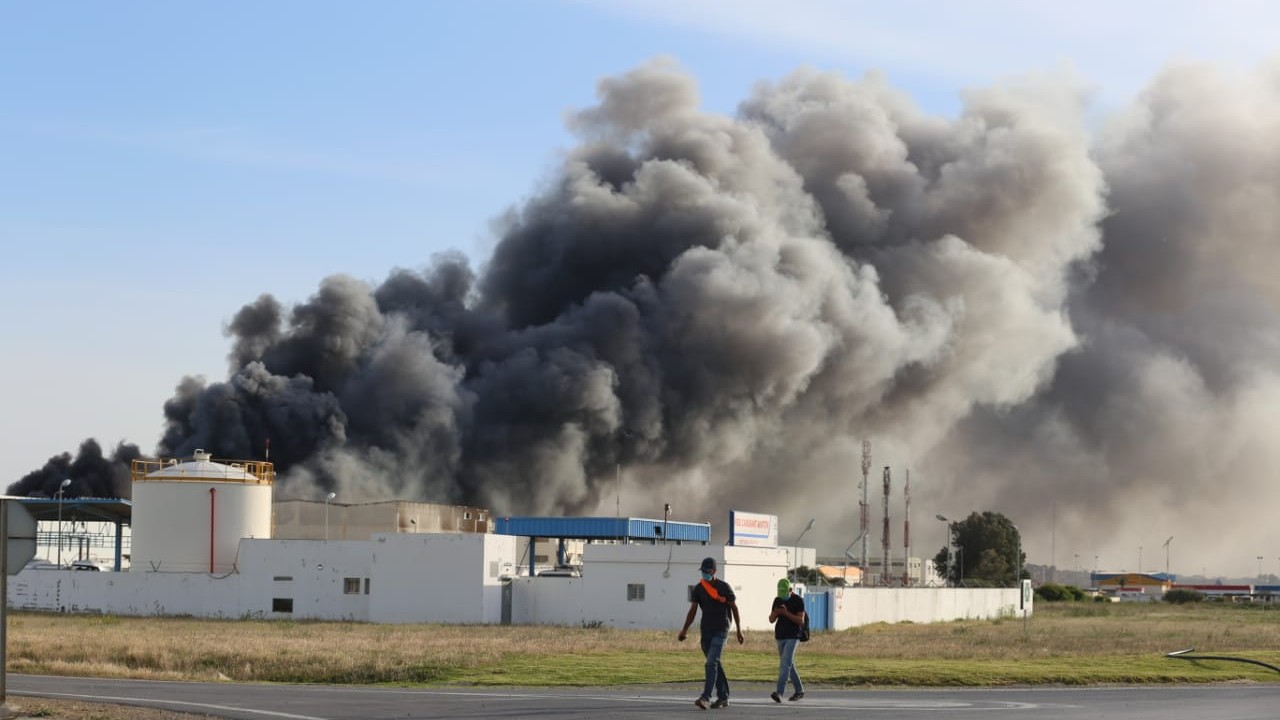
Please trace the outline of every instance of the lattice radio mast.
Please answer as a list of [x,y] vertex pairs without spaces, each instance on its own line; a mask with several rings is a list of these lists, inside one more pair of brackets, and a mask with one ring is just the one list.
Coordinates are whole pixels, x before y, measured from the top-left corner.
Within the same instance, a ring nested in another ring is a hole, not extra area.
[[911,552],[910,529],[910,506],[911,502],[910,489],[910,473],[908,468],[906,471],[904,491],[905,505],[904,512],[905,516],[904,521],[904,570],[902,578],[903,586],[906,587],[910,586],[910,576],[909,565]]
[[889,585],[890,561],[890,548],[891,544],[889,507],[891,482],[889,466],[884,466],[883,475],[883,502],[882,563],[881,584]]
[[860,527],[861,537],[860,570],[865,574],[868,570],[869,506],[868,496],[869,482],[869,470],[871,466],[871,442],[864,439],[863,443],[861,464],[862,476],[862,498],[860,504]]

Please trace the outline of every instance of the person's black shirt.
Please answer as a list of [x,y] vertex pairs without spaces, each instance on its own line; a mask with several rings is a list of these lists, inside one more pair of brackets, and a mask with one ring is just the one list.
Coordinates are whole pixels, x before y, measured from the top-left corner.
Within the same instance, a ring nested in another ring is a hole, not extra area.
[[[778,615],[775,624],[775,639],[795,639],[800,637],[800,626],[793,622],[784,615]],[[787,610],[797,615],[805,610],[805,606],[803,598],[793,592],[786,600],[774,597],[771,610],[785,604]]]
[[731,621],[731,612],[728,604],[736,602],[736,597],[729,585],[723,581],[718,579],[713,579],[710,583],[721,599],[717,600],[708,594],[701,581],[693,586],[693,600],[699,604],[701,612],[700,628],[703,635],[714,635],[725,632],[729,629]]

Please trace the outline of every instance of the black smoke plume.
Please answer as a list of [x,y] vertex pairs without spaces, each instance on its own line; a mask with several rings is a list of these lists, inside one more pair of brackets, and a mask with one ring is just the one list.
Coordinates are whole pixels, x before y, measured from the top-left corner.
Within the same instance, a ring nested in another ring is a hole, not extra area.
[[[1270,475],[1280,464],[1270,433],[1280,392],[1276,265],[1280,251],[1280,83],[1272,70],[1234,78],[1200,67],[1170,68],[1127,110],[1093,131],[1087,118],[1088,96],[1071,78],[1038,77],[967,92],[957,118],[929,116],[875,74],[857,80],[809,70],[758,86],[732,117],[703,111],[692,79],[669,61],[657,61],[599,84],[599,103],[570,117],[579,141],[548,186],[501,219],[498,245],[480,270],[456,254],[440,257],[425,271],[397,270],[377,286],[344,275],[326,278],[313,298],[289,307],[265,294],[231,319],[231,374],[223,383],[186,378],[164,408],[166,429],[158,454],[186,456],[199,447],[228,458],[261,458],[268,444],[289,495],[338,491],[349,500],[399,498],[479,504],[500,513],[610,512],[621,495],[626,513],[655,514],[669,501],[681,517],[721,522],[729,508],[779,512],[795,526],[818,516],[817,540],[839,547],[855,536],[861,440],[873,439],[875,464],[912,469],[916,506],[955,514],[991,509],[1010,515],[1041,559],[1102,555],[1097,564],[1134,569],[1129,550],[1208,523],[1218,529],[1185,538],[1184,563],[1245,543],[1280,542],[1280,526],[1256,513],[1279,499]],[[14,491],[47,492],[62,471],[57,466],[23,478]]]
[[96,440],[89,439],[83,442],[74,457],[69,453],[63,453],[51,458],[39,469],[27,474],[9,486],[7,492],[11,495],[52,498],[56,497],[65,479],[71,481],[63,493],[62,498],[92,497],[103,498],[128,497],[131,483],[130,469],[132,460],[143,457],[138,448],[133,444],[120,443],[108,458]]

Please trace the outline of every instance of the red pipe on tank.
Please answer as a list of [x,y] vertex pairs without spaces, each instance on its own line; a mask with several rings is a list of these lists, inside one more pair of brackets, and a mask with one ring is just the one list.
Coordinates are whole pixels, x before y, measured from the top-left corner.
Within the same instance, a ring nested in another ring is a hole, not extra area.
[[210,560],[209,573],[214,574],[215,556],[215,546],[214,542],[215,534],[215,510],[216,488],[209,488],[210,498]]

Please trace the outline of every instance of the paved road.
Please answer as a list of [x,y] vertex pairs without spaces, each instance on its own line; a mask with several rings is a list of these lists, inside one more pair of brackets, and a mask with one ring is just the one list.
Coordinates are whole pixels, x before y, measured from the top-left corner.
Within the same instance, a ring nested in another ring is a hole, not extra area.
[[771,687],[738,682],[729,709],[703,712],[691,705],[698,689],[693,686],[649,686],[603,689],[401,689],[357,686],[228,684],[91,679],[9,674],[9,696],[35,696],[151,706],[239,720],[417,720],[444,718],[665,718],[674,713],[719,718],[737,717],[854,718],[861,720],[974,720],[992,718],[1000,720],[1156,720],[1212,718],[1216,720],[1276,720],[1280,715],[1280,685],[1242,685],[1070,688],[841,690],[812,690],[800,702],[775,704],[768,697]]

